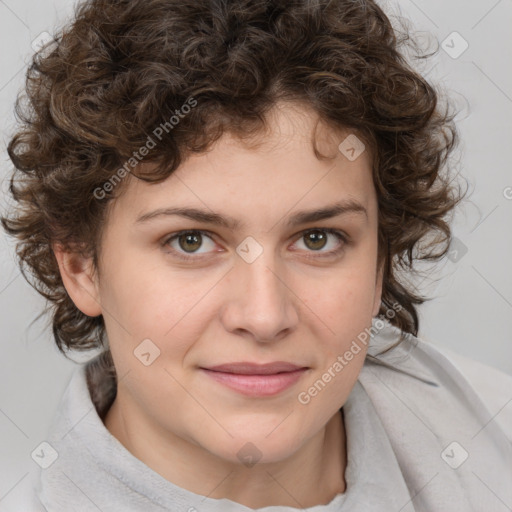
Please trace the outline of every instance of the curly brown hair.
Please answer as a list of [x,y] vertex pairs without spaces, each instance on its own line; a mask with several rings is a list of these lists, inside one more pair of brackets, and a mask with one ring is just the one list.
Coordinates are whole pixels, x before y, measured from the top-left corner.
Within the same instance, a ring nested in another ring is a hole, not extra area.
[[[15,167],[10,183],[10,193],[18,204],[15,216],[1,218],[4,229],[18,239],[16,251],[22,273],[29,283],[48,300],[46,308],[52,310],[53,332],[58,349],[66,355],[66,349],[86,350],[106,346],[103,316],[90,317],[82,313],[71,300],[63,284],[52,247],[54,243],[92,257],[96,266],[108,206],[123,187],[112,185],[122,166],[155,136],[155,129],[194,99],[196,106],[176,124],[160,130],[159,142],[144,160],[157,164],[151,172],[133,176],[151,183],[165,180],[190,153],[206,151],[226,131],[244,137],[262,131],[268,111],[280,100],[307,103],[327,125],[356,132],[373,154],[373,176],[379,207],[378,262],[384,264],[381,315],[393,304],[401,306],[389,321],[404,333],[418,334],[419,321],[415,305],[431,299],[418,295],[399,278],[402,271],[414,272],[416,260],[437,261],[447,253],[452,236],[447,217],[463,197],[449,172],[448,157],[459,139],[450,107],[438,108],[440,93],[410,64],[401,49],[417,45],[409,32],[396,30],[380,7],[372,0],[90,0],[77,5],[73,21],[54,35],[55,41],[33,57],[27,72],[25,93],[16,100],[16,112],[22,124],[10,141],[7,151]],[[35,280],[30,280],[23,268],[28,267]],[[432,55],[415,55],[419,59]]]

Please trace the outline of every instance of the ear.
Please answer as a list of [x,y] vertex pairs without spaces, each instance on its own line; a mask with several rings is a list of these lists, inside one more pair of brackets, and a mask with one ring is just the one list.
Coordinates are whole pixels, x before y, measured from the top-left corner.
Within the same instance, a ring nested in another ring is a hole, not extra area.
[[375,295],[373,310],[372,316],[374,317],[378,315],[381,303],[382,295],[383,280],[384,264],[385,262],[383,261],[380,266],[378,270],[376,278]]
[[64,251],[61,245],[53,244],[52,248],[58,263],[60,274],[64,285],[70,297],[78,309],[87,316],[95,317],[102,313],[99,297],[97,277],[92,260],[93,259],[81,255],[77,252]]

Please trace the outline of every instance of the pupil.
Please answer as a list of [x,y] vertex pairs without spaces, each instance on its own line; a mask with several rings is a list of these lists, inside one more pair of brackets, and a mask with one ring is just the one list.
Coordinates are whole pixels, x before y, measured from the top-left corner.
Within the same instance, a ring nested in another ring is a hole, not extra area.
[[313,231],[306,235],[307,237],[308,242],[312,242],[313,246],[309,248],[317,249],[322,249],[325,245],[326,238],[325,233],[318,231]]
[[[186,235],[181,235],[179,239],[181,248],[188,252],[192,252],[200,247],[201,243],[201,235],[199,234],[184,234]],[[188,245],[188,249],[186,244],[187,244],[191,243],[196,245],[196,247],[192,247]],[[180,242],[184,241],[185,242],[185,246]]]

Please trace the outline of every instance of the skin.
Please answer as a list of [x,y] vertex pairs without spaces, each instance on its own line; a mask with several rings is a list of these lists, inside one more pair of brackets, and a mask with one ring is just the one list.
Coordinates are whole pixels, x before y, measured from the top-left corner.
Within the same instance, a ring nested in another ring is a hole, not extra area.
[[[269,129],[252,148],[230,134],[223,135],[209,152],[189,157],[164,183],[151,184],[129,177],[122,194],[112,204],[106,219],[98,270],[86,258],[54,248],[66,289],[79,309],[89,316],[103,315],[119,380],[116,398],[105,419],[106,428],[135,456],[168,480],[195,493],[215,498],[227,498],[254,509],[272,505],[307,507],[330,502],[337,494],[345,491],[346,439],[341,409],[357,379],[367,352],[363,349],[306,406],[298,401],[298,395],[317,381],[379,313],[383,275],[377,271],[378,210],[368,150],[351,162],[338,149],[338,145],[350,132],[336,132],[321,123],[317,131],[317,144],[322,154],[336,155],[334,159],[320,160],[314,155],[311,140],[316,114],[304,105],[279,103],[269,115]],[[297,383],[273,397],[247,397],[214,381],[199,368],[237,361],[260,362],[287,361],[309,368]],[[137,224],[136,219],[144,213],[175,206],[193,207],[234,217],[244,225],[233,229],[176,216],[162,216]],[[346,198],[362,203],[368,214],[354,212],[290,227],[285,224],[288,217],[299,211],[322,208]],[[263,247],[263,253],[250,264],[238,255],[235,248],[250,235]],[[160,349],[160,355],[147,367],[134,354],[134,349],[147,337]],[[164,244],[174,232],[201,228],[212,233],[196,243],[177,240]],[[252,467],[244,465],[236,454],[249,441],[257,448],[262,458]],[[305,236],[310,230],[330,227],[349,236],[349,243],[321,230],[327,241],[315,244]],[[197,258],[184,262],[176,254]],[[340,253],[322,258],[339,247]]]

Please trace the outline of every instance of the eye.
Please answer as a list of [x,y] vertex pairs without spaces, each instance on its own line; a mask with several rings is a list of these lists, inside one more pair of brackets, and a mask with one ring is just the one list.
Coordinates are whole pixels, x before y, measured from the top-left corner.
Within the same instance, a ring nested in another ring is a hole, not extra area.
[[[179,259],[188,260],[199,260],[209,253],[222,251],[215,251],[215,243],[212,238],[212,234],[206,231],[200,230],[188,230],[173,234],[164,241],[162,245],[169,248],[171,253]],[[298,240],[304,244],[306,252],[311,253],[307,257],[313,258],[330,257],[337,255],[342,252],[347,244],[349,243],[348,236],[338,230],[327,228],[313,228],[301,233]],[[199,251],[200,247],[205,250]],[[330,247],[328,250],[322,250]],[[337,242],[329,239],[337,240]]]
[[[337,230],[326,228],[314,228],[303,233],[299,241],[303,242],[307,252],[319,253],[320,257],[337,255],[341,252],[348,241],[347,236]],[[329,238],[334,239],[338,238],[337,242],[329,241]],[[330,244],[331,249],[323,250],[324,248],[329,247]],[[315,258],[317,255],[313,255]]]
[[211,241],[210,248],[211,249],[215,248],[215,243],[206,231],[198,230],[191,230],[189,231],[184,231],[174,234],[164,242],[164,246],[169,246],[172,250],[171,252],[175,254],[180,258],[187,260],[194,259],[194,256],[189,256],[186,254],[201,254],[209,252],[208,249],[208,244],[206,244],[206,250],[201,252],[197,250],[204,245],[204,239]]

